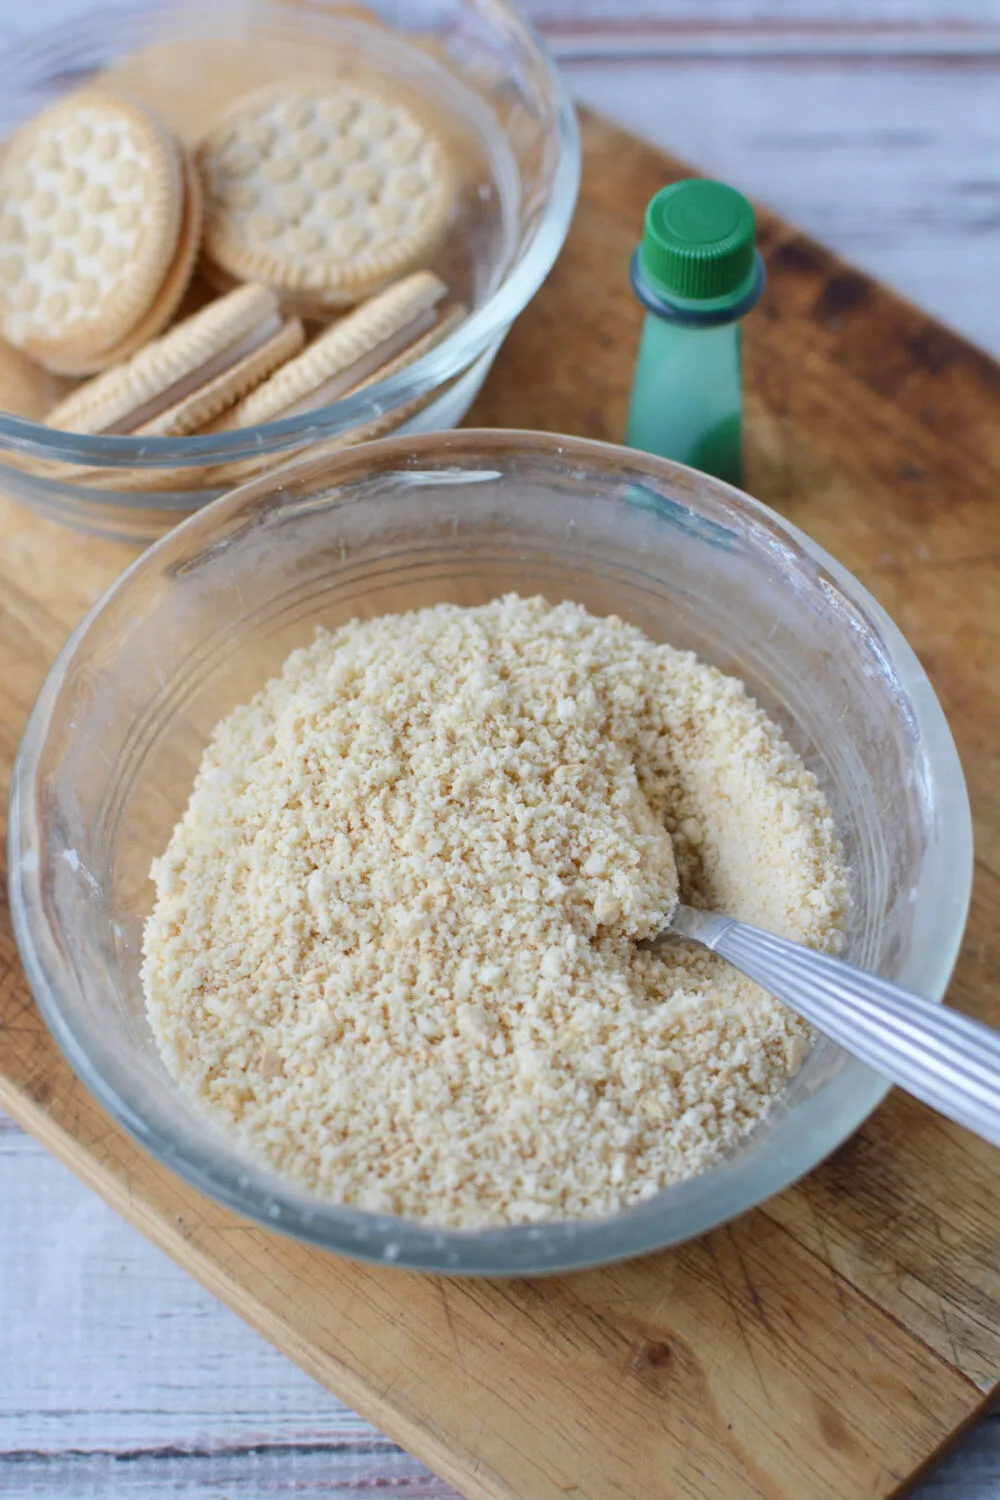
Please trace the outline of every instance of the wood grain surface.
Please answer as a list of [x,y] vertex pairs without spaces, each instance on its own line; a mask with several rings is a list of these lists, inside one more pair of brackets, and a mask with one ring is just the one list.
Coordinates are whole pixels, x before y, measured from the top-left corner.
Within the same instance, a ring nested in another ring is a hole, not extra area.
[[[547,37],[574,92],[715,175],[731,179],[1000,356],[1000,299],[991,295],[1000,246],[1000,0],[630,0],[521,0]],[[292,1365],[98,1199],[38,1143],[11,1127],[0,1136],[0,1492],[17,1500],[90,1495],[128,1500],[168,1494],[190,1500],[274,1500],[279,1495],[311,1495],[333,1500],[384,1486],[401,1499],[440,1500],[455,1493]],[[941,1500],[997,1500],[1000,1495],[1000,1417],[977,1428],[919,1493]],[[0,0],[0,44],[86,9],[87,0]]]
[[[60,1060],[26,991],[5,913],[0,918],[0,1101],[92,1187],[293,1359],[470,1497],[629,1496],[883,1497],[893,1493],[979,1412],[1000,1376],[1000,1284],[996,1272],[995,1226],[1000,1220],[1000,1176],[989,1149],[898,1094],[824,1168],[770,1204],[695,1244],[622,1267],[533,1283],[458,1282],[358,1266],[270,1237],[187,1190],[111,1126]],[[995,670],[1000,624],[997,475],[1000,470],[1000,371],[989,361],[780,223],[765,217],[761,238],[771,277],[770,295],[747,327],[749,487],[827,545],[880,596],[922,655],[953,724],[970,783],[979,845],[973,914],[950,1000],[983,1019],[1000,1021],[996,927],[1000,844],[999,684]],[[585,120],[586,178],[578,217],[558,268],[509,338],[472,420],[619,437],[639,319],[623,273],[646,197],[680,168],[602,121]],[[0,509],[0,760],[6,777],[20,729],[45,668],[79,613],[128,558],[125,549],[73,536],[4,503]],[[584,290],[597,273],[606,294],[594,300]]]

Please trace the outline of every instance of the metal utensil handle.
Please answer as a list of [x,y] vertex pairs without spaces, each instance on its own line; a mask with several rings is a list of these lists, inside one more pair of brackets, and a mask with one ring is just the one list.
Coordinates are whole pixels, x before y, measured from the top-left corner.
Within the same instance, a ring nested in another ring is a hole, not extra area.
[[735,920],[694,912],[685,924],[686,911],[674,924],[675,931],[697,939],[726,959],[868,1065],[947,1116],[996,1145],[1000,1145],[1000,1033],[950,1009],[932,1003],[896,985],[829,956],[815,952]]

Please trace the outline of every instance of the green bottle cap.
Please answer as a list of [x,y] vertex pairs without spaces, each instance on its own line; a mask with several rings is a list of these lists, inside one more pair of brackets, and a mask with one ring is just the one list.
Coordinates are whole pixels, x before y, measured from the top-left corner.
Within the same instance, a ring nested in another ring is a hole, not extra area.
[[671,184],[654,195],[647,208],[639,259],[642,274],[655,292],[667,299],[712,303],[720,308],[745,296],[755,277],[755,221],[752,206],[742,194],[726,184],[710,180],[688,179]]

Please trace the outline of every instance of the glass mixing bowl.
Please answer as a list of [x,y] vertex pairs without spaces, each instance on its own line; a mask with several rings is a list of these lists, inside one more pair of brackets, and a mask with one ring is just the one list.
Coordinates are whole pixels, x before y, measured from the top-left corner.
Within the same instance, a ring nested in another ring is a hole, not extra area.
[[786,1187],[846,1138],[885,1095],[887,1083],[823,1039],[769,1115],[726,1159],[634,1209],[605,1219],[451,1233],[318,1200],[264,1168],[207,1124],[167,1077],[149,1032],[139,978],[141,932],[153,896],[148,871],[185,805],[204,744],[214,723],[276,672],[289,651],[351,618],[447,602],[475,605],[508,590],[580,601],[596,614],[612,612],[744,679],[821,778],[843,839],[851,873],[848,957],[938,1001],[944,994],[964,928],[971,883],[971,822],[961,767],[942,710],[911,648],[866,591],[813,543],[737,490],[682,466],[604,444],[525,432],[463,431],[380,442],[289,467],[223,498],[164,537],[124,574],[77,629],[52,669],[25,734],[11,792],[9,876],[16,935],[34,993],[59,1046],[100,1103],[152,1153],[211,1196],[262,1223],[340,1253],[451,1273],[529,1274],[602,1262],[663,1247],[717,1225]]
[[0,488],[49,515],[99,534],[146,542],[246,476],[246,465],[275,467],[299,447],[344,444],[344,435],[381,417],[405,432],[439,430],[460,422],[478,391],[506,332],[547,275],[566,237],[579,184],[579,144],[573,107],[545,50],[513,6],[502,0],[367,0],[366,5],[339,5],[333,0],[211,0],[147,0],[137,5],[96,8],[70,23],[46,30],[0,54],[0,139],[64,93],[101,79],[156,106],[189,144],[195,141],[230,98],[271,79],[329,77],[332,68],[347,67],[356,76],[388,77],[447,140],[456,164],[457,208],[442,248],[431,263],[471,314],[443,342],[413,365],[317,411],[217,436],[175,438],[93,437],[54,431],[37,420],[67,389],[0,341],[0,409],[0,427]]

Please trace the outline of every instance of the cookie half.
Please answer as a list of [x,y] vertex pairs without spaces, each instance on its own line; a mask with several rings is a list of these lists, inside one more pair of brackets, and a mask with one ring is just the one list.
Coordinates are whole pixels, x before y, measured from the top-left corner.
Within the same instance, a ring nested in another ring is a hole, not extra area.
[[[236,486],[257,475],[300,458],[311,459],[374,439],[398,428],[435,399],[440,391],[434,389],[333,438],[316,443],[311,440],[305,447],[216,466],[204,471],[203,482],[215,489]],[[415,362],[443,342],[468,316],[467,307],[456,305],[444,312],[434,326],[354,388],[358,390],[390,376]],[[211,426],[210,431],[225,430],[224,420]]]
[[443,141],[403,102],[345,83],[334,87],[269,86],[238,103],[206,137],[196,152],[206,192],[205,253],[209,271],[266,283],[302,308],[351,306],[429,258],[442,238],[450,214],[454,190],[451,157]]
[[[215,494],[299,458],[310,460],[378,437],[399,427],[432,401],[439,391],[433,390],[334,438],[277,453],[266,453],[250,459],[185,470],[90,470],[82,476],[85,483],[103,482],[115,489],[129,491],[174,490]],[[446,339],[469,314],[464,306],[456,305],[445,312],[435,326],[394,359],[363,382],[361,388],[391,375],[417,360]],[[222,430],[221,423],[216,422],[201,430],[206,433]]]
[[77,94],[50,107],[16,134],[0,167],[0,327],[9,341],[51,369],[70,372],[100,367],[102,357],[122,343],[154,303],[173,264],[181,234],[185,197],[182,155],[177,139],[153,112],[137,104],[95,90]]
[[353,310],[317,338],[301,355],[286,364],[223,417],[214,430],[229,430],[290,417],[330,404],[367,381],[380,377],[387,365],[438,323],[437,305],[446,294],[445,283],[428,271],[412,274]]
[[178,436],[192,433],[224,411],[303,347],[304,337],[300,321],[282,317],[276,296],[266,287],[245,286],[209,304],[126,361],[80,387],[48,414],[47,425],[79,433]]
[[[354,390],[361,390],[396,373],[414,363],[443,342],[468,317],[468,310],[463,304],[456,304],[447,310],[433,327],[396,357],[360,383]],[[424,395],[413,399],[329,441],[329,446],[324,445],[324,451],[331,451],[369,441],[393,431],[401,426],[436,398],[440,392],[435,388]]]

